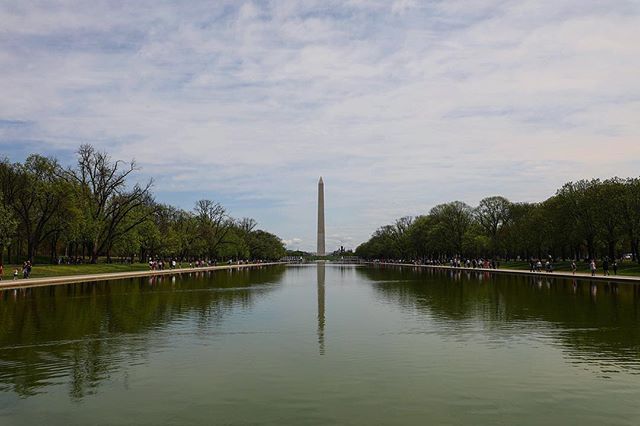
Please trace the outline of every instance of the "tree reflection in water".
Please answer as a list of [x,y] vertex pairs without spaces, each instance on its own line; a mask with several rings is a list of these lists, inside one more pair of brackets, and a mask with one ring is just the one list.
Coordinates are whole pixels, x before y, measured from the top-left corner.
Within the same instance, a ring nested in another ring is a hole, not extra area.
[[453,271],[384,266],[375,268],[357,268],[358,273],[375,283],[375,289],[387,300],[424,315],[438,324],[436,332],[448,334],[452,338],[465,338],[464,332],[480,326],[483,334],[498,344],[525,338],[537,339],[546,338],[559,345],[572,363],[595,366],[604,374],[614,372],[618,369],[640,374],[640,285],[558,279],[551,276],[527,277],[479,272]]
[[197,329],[204,332],[220,323],[230,310],[247,309],[266,292],[272,290],[284,272],[285,267],[264,267],[264,268],[191,273],[186,275],[145,278],[5,291],[0,293],[0,391],[12,390],[22,397],[37,394],[41,388],[52,384],[69,382],[71,396],[78,399],[95,392],[97,386],[124,365],[143,358],[154,346],[163,344],[156,331],[180,320],[195,322]]

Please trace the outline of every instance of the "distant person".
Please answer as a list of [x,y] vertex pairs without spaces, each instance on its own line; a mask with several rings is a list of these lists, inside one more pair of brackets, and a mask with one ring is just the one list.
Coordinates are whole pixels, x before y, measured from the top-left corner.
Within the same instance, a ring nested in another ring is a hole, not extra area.
[[534,272],[535,263],[534,262],[533,258],[531,258],[529,262],[529,270],[530,272]]
[[608,258],[605,258],[603,261],[603,274],[604,276],[608,276],[609,274],[609,262]]
[[15,280],[17,280],[19,272],[17,268],[14,269],[13,278]]
[[614,274],[615,275],[617,275],[618,265],[617,260],[614,259],[612,266]]
[[4,270],[3,267],[3,266],[4,265],[0,264],[0,282],[3,278]]
[[573,275],[575,275],[577,268],[576,262],[574,261],[572,261],[570,267]]
[[590,263],[591,276],[595,276],[596,272],[597,269],[595,260],[593,258]]

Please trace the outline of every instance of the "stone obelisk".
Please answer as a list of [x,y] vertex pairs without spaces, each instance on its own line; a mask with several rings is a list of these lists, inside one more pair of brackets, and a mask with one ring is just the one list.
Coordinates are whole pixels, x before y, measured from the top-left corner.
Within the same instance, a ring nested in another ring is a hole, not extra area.
[[318,183],[318,216],[317,239],[317,256],[325,256],[325,233],[324,210],[324,186],[323,181],[321,176]]

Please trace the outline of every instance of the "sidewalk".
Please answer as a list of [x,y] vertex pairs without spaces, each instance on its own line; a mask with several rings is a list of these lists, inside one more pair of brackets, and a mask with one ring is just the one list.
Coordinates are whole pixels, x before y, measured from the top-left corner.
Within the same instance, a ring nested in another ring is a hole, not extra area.
[[80,275],[75,275],[27,279],[9,280],[0,281],[0,290],[36,287],[54,285],[59,285],[83,282],[91,282],[140,277],[169,275],[193,273],[220,270],[249,268],[263,266],[269,266],[283,264],[280,262],[270,262],[272,263],[240,264],[224,265],[204,267],[157,270],[139,271],[108,273]]

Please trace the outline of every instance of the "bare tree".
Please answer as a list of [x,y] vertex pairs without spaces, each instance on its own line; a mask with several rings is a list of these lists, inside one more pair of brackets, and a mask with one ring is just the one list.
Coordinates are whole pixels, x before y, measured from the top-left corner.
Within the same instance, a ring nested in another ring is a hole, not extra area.
[[196,202],[194,212],[198,221],[199,231],[200,236],[206,241],[208,255],[211,257],[215,256],[219,247],[226,243],[226,238],[233,225],[233,221],[228,215],[224,207],[220,204],[211,200],[204,199]]
[[236,225],[241,232],[245,235],[247,235],[251,233],[255,228],[257,225],[257,223],[253,218],[245,217],[236,222]]
[[144,186],[136,184],[128,191],[127,186],[127,179],[137,168],[135,162],[112,161],[108,154],[96,150],[93,146],[85,144],[79,147],[77,167],[66,171],[65,176],[75,183],[80,185],[82,202],[85,210],[87,225],[87,233],[91,241],[91,259],[93,263],[97,262],[98,255],[112,246],[115,240],[131,231],[136,227],[147,220],[153,212],[153,208],[141,209],[141,207],[150,205],[152,200],[150,189],[152,185],[152,179]]

